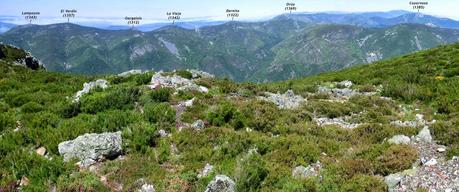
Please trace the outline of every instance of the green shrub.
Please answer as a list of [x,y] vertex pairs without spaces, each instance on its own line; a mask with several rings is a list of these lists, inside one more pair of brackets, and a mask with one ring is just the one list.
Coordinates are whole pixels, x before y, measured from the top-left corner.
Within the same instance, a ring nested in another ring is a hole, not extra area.
[[377,168],[376,172],[380,174],[385,175],[398,172],[411,168],[412,164],[417,160],[418,154],[417,150],[410,146],[406,145],[392,145],[389,149],[384,152],[378,159],[377,164]]
[[70,174],[72,167],[67,166],[62,160],[62,158],[54,158],[53,160],[49,160],[38,155],[25,150],[16,150],[14,151],[10,151],[6,156],[2,156],[0,160],[0,174],[2,175],[0,183],[7,183],[10,181],[20,180],[25,175],[30,181],[29,185],[23,188],[23,191],[49,191],[48,184],[51,183],[56,183],[60,175]]
[[237,186],[238,191],[259,191],[264,180],[268,176],[268,172],[266,168],[266,164],[258,153],[255,152],[251,154],[250,153],[239,162],[239,172],[237,172],[236,180]]
[[234,105],[229,102],[224,101],[218,105],[216,109],[208,113],[207,117],[207,121],[212,125],[217,126],[222,126],[227,123],[228,123],[236,117],[240,117],[237,110]]
[[246,106],[241,109],[242,111],[242,117],[243,117],[247,118],[247,122],[248,126],[258,131],[265,132],[271,132],[274,127],[276,123],[276,120],[280,118],[279,114],[281,113],[279,111],[274,104],[268,102],[262,101],[254,101],[252,102],[251,102]]
[[173,89],[169,88],[161,88],[159,89],[153,90],[150,94],[152,101],[160,103],[163,102],[169,102],[172,94],[173,93]]
[[2,132],[7,129],[12,129],[16,126],[16,122],[13,114],[7,113],[0,113],[0,132]]
[[145,153],[151,148],[155,146],[155,134],[154,134],[156,130],[154,126],[147,124],[134,124],[130,126],[123,130],[123,141],[124,149],[128,152],[132,151],[139,152],[144,154]]
[[69,175],[62,175],[59,179],[56,187],[58,192],[59,191],[100,191],[102,192],[107,191],[111,191],[105,187],[98,176],[91,172],[87,171],[79,171],[81,172],[76,172]]
[[80,102],[69,102],[65,104],[64,104],[59,113],[60,113],[63,118],[71,118],[77,116],[81,111],[80,106]]
[[171,127],[174,125],[176,112],[169,104],[165,103],[149,103],[144,106],[144,116],[146,120],[152,123],[156,123],[158,127],[158,129],[165,129],[170,130],[170,126]]
[[176,74],[181,77],[188,79],[192,79],[192,73],[186,70],[176,70]]
[[141,120],[141,115],[135,113],[131,111],[113,110],[110,110],[102,112],[96,114],[95,119],[92,124],[93,132],[114,132],[122,130],[125,127],[132,123],[137,122]]
[[136,83],[136,85],[143,85],[148,84],[150,83],[152,78],[153,72],[148,72],[146,73],[145,73],[134,75],[134,80]]
[[373,176],[365,175],[359,174],[361,175],[356,175],[353,177],[343,185],[342,190],[342,191],[355,192],[383,192],[387,191],[387,185],[383,182],[382,178],[377,177]]
[[135,106],[133,104],[137,101],[140,95],[140,91],[138,88],[129,87],[125,88],[114,88],[111,90],[107,90],[103,92],[97,92],[83,96],[80,100],[81,104],[81,110],[86,113],[94,114],[108,109],[131,109]]

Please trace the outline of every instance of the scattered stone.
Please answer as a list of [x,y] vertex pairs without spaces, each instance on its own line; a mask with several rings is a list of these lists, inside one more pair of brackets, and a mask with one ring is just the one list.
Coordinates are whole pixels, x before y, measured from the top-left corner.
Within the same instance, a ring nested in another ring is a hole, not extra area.
[[292,172],[292,176],[297,179],[305,179],[310,177],[314,177],[318,176],[320,171],[322,167],[322,163],[318,162],[313,164],[307,166],[307,167],[302,166],[298,166],[294,168]]
[[346,129],[353,129],[361,125],[362,124],[353,123],[349,123],[344,119],[350,118],[348,117],[340,117],[331,119],[329,118],[324,117],[322,118],[317,118],[315,119],[316,123],[320,126],[329,125],[336,125]]
[[442,153],[446,151],[447,150],[443,147],[439,147],[438,149],[437,147],[437,152],[438,152]]
[[304,98],[298,95],[295,95],[293,91],[292,90],[288,90],[285,94],[277,94],[266,92],[265,94],[269,96],[267,97],[259,97],[260,100],[263,100],[274,103],[278,108],[283,109],[293,109],[299,107],[305,100]]
[[46,154],[46,148],[42,147],[41,147],[37,149],[36,152],[38,155],[43,156]]
[[434,158],[431,159],[423,164],[423,165],[428,166],[432,166],[437,164],[438,163],[436,159]]
[[192,107],[194,102],[195,98],[192,98],[192,99],[182,102],[179,103],[179,105],[186,107]]
[[58,150],[60,154],[64,156],[64,161],[68,161],[74,158],[76,158],[80,160],[79,164],[83,167],[87,167],[105,158],[113,158],[117,156],[121,153],[122,147],[122,141],[121,132],[114,132],[116,133],[89,134],[85,134],[80,136],[73,140],[63,142],[58,145]]
[[418,122],[416,121],[402,121],[398,120],[397,121],[393,121],[389,124],[396,126],[397,127],[416,127],[418,126]]
[[318,92],[324,94],[328,94],[341,98],[349,98],[353,96],[363,94],[355,90],[347,88],[339,89],[340,88],[335,88],[319,87],[318,90]]
[[123,72],[117,75],[117,76],[122,77],[126,77],[137,74],[141,74],[142,72],[142,70],[128,70],[130,71]]
[[165,138],[163,137],[167,137],[170,135],[164,130],[162,129],[158,131],[158,134],[161,136],[159,137]]
[[194,122],[191,126],[193,129],[200,130],[204,128],[205,126],[205,125],[204,121],[200,120],[198,120]]
[[155,192],[155,189],[153,185],[152,184],[148,184],[146,183],[142,185],[141,188],[137,191],[140,192]]
[[203,71],[192,69],[188,69],[186,70],[192,74],[192,79],[203,78],[214,78],[214,75],[211,74]]
[[236,185],[234,181],[230,178],[224,175],[217,175],[207,186],[205,192],[236,192]]
[[199,178],[208,176],[212,171],[213,170],[213,166],[208,163],[207,163],[203,169],[204,170],[201,170],[199,174],[196,176]]
[[99,79],[94,82],[92,82],[84,83],[83,88],[83,89],[77,92],[74,98],[74,102],[78,102],[83,95],[88,93],[93,89],[99,87],[103,89],[105,89],[109,87],[108,83],[109,82],[103,79]]
[[394,144],[408,144],[412,141],[411,140],[408,136],[402,135],[396,135],[394,136],[390,139],[388,141],[389,143]]
[[386,183],[388,187],[388,191],[391,192],[395,190],[395,189],[400,183],[403,177],[404,176],[400,173],[394,173],[396,174],[391,174],[387,176],[384,178],[384,182]]
[[432,143],[432,138],[429,128],[426,126],[424,126],[424,127],[419,133],[416,137],[416,140],[430,143],[431,141]]
[[155,73],[152,77],[150,88],[152,89],[156,89],[161,87],[165,87],[174,88],[179,91],[181,90],[184,91],[198,91],[203,93],[207,93],[208,89],[205,87],[196,85],[194,82],[188,79],[179,76],[175,74],[171,76],[163,75],[163,72],[157,72],[159,73]]
[[29,178],[25,176],[23,176],[20,181],[20,184],[18,185],[23,186],[28,186],[30,182]]
[[350,88],[353,84],[353,82],[348,80],[344,80],[344,81],[339,82],[338,85],[343,87]]

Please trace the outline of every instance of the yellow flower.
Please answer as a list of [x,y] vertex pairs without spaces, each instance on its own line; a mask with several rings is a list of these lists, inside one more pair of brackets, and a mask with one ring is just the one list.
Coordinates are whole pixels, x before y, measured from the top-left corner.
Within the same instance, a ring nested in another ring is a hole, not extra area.
[[440,81],[445,79],[445,77],[443,76],[436,76],[435,79]]

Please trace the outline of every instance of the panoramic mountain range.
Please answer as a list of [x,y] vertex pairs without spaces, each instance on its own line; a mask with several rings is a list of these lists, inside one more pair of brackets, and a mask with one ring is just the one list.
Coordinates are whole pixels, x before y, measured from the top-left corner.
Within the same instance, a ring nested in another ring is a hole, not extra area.
[[296,14],[282,15],[264,22],[231,22],[192,29],[169,25],[149,32],[133,30],[107,30],[70,24],[34,25],[18,26],[0,35],[0,41],[20,47],[28,50],[45,64],[49,71],[64,71],[83,74],[97,74],[118,73],[132,69],[155,70],[170,70],[184,68],[196,68],[239,81],[265,81],[282,80],[315,74],[320,72],[336,70],[358,64],[371,62],[459,41],[459,30],[454,29],[456,21],[400,11],[382,13],[346,13]]

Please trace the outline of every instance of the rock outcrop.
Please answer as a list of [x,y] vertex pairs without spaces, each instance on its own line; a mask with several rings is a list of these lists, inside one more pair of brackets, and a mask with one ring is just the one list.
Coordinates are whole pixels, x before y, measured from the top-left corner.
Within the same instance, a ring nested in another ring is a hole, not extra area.
[[89,93],[90,91],[91,90],[96,88],[99,87],[103,89],[105,89],[109,87],[108,81],[103,79],[99,79],[93,82],[90,82],[84,83],[83,88],[82,90],[78,91],[74,97],[74,102],[79,102],[80,98],[85,94]]
[[351,118],[348,116],[344,117],[339,117],[331,119],[326,117],[316,118],[315,119],[316,123],[320,126],[329,125],[336,125],[343,128],[348,129],[353,129],[361,125],[362,124],[356,123],[351,123],[347,122],[347,119]]
[[318,162],[313,164],[307,166],[307,167],[302,166],[298,166],[293,169],[292,172],[292,176],[297,179],[307,179],[307,178],[319,176],[319,173],[322,167],[322,163]]
[[209,73],[203,71],[192,69],[188,69],[186,70],[192,74],[192,79],[205,78],[214,78],[215,76]]
[[230,178],[228,176],[222,175],[217,175],[207,186],[205,192],[236,192],[236,185],[234,181]]
[[0,44],[0,59],[2,60],[6,60],[14,62],[14,64],[23,66],[29,68],[33,70],[43,69],[45,68],[41,63],[39,60],[34,57],[33,57],[31,53],[17,47],[10,45],[8,45]]
[[119,74],[116,76],[122,77],[126,77],[137,74],[141,74],[142,72],[142,70],[128,70],[130,71],[126,71]]
[[97,162],[106,158],[113,158],[121,154],[122,146],[122,141],[121,132],[116,132],[112,133],[92,134],[87,134],[80,136],[73,140],[63,142],[58,145],[58,150],[60,154],[64,156],[64,160],[68,161],[74,158],[79,159],[79,164],[83,167],[87,167]]
[[182,90],[183,91],[196,91],[204,93],[205,93],[209,92],[207,88],[203,86],[196,85],[192,80],[184,78],[175,74],[171,75],[167,75],[162,72],[158,72],[153,75],[152,78],[150,87],[151,89],[155,89],[163,87],[175,88],[178,91]]
[[301,96],[297,95],[296,96],[292,90],[288,90],[286,93],[282,94],[277,93],[277,94],[266,92],[265,94],[268,96],[264,97],[259,97],[260,100],[263,100],[274,103],[278,108],[283,109],[293,109],[298,107],[306,100]]

